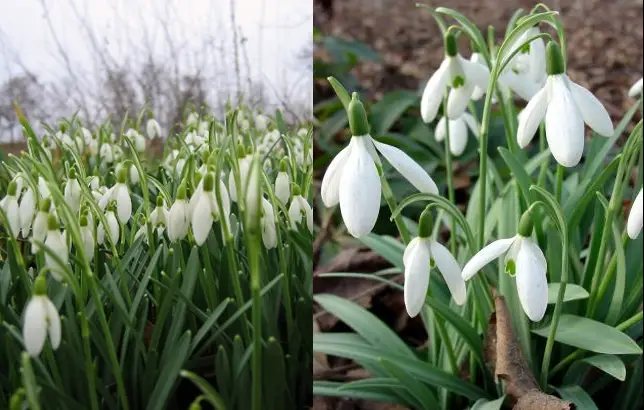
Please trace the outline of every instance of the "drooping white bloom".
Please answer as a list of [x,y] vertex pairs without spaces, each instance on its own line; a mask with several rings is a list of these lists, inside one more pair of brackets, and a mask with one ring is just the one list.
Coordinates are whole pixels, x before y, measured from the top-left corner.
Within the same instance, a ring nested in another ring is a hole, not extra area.
[[95,175],[90,177],[88,183],[88,187],[92,190],[98,190],[98,189],[100,185],[100,181],[99,177]]
[[114,155],[113,151],[112,146],[110,143],[104,142],[100,147],[99,155],[101,158],[101,160],[109,164],[113,162],[114,160]]
[[380,152],[402,176],[406,178],[415,188],[424,193],[438,194],[438,189],[435,183],[425,170],[400,149],[374,140],[368,135],[362,136],[353,136],[348,146],[338,153],[327,168],[322,182],[321,191],[322,200],[327,207],[331,207],[340,204],[341,213],[345,224],[350,234],[357,238],[369,233],[373,228],[377,219],[380,207],[381,190],[380,179],[374,162],[379,160],[376,150]]
[[17,186],[16,182],[12,181],[9,185],[7,195],[1,200],[0,204],[6,216],[8,225],[6,228],[13,238],[17,238],[20,232],[21,228],[20,213],[19,209]]
[[628,236],[632,239],[636,239],[639,235],[642,229],[643,223],[643,191],[641,188],[631,207],[627,222],[627,230]]
[[60,230],[57,222],[52,226],[52,220],[56,221],[54,216],[50,214],[48,224],[48,230],[44,244],[51,249],[51,251],[62,261],[62,266],[58,264],[52,255],[46,252],[45,255],[45,264],[54,278],[59,281],[63,280],[60,272],[64,271],[64,266],[68,265],[69,261],[69,251],[63,234]]
[[262,237],[263,243],[266,249],[271,249],[277,247],[277,237],[275,221],[272,204],[266,199],[262,197],[262,216],[260,221],[261,227]]
[[290,179],[288,173],[284,171],[279,171],[275,181],[275,193],[276,197],[280,200],[280,202],[286,206],[290,198]]
[[266,129],[268,124],[268,120],[265,115],[259,114],[255,117],[255,126],[257,129],[262,131]]
[[168,225],[167,234],[170,241],[173,242],[183,239],[187,234],[190,223],[190,218],[189,205],[184,196],[184,199],[177,198],[171,208],[168,215]]
[[[34,219],[32,233],[32,239],[44,243],[47,235],[48,229],[48,220],[49,212],[51,205],[50,199],[44,199],[40,205],[39,210]],[[38,253],[40,249],[38,245],[34,242],[32,242],[31,252],[34,254]]]
[[454,156],[460,156],[464,151],[467,145],[468,129],[478,138],[479,134],[478,126],[473,116],[466,112],[464,112],[459,118],[452,120],[446,121],[446,117],[442,117],[437,124],[435,131],[435,138],[439,143],[445,139],[447,130],[446,126],[447,122],[449,124],[450,150]]
[[[538,38],[533,40],[518,53],[509,64],[515,72],[528,74],[531,81],[536,84],[542,84],[546,76],[546,48],[542,38]],[[524,43],[531,38],[540,34],[539,26],[533,26],[520,35],[516,40],[512,46],[508,48],[508,55],[513,52]]]
[[505,270],[512,275],[516,275],[516,283],[519,299],[522,307],[527,316],[534,322],[541,321],[546,311],[548,300],[548,287],[546,274],[547,270],[547,262],[540,248],[531,238],[522,236],[519,234],[514,237],[495,241],[486,246],[470,259],[463,269],[462,276],[464,280],[468,280],[487,264],[505,254],[504,262]]
[[447,55],[436,72],[431,77],[426,84],[421,101],[421,115],[424,122],[428,123],[433,121],[447,89],[451,88],[447,102],[446,113],[449,118],[458,118],[466,109],[476,86],[484,90],[488,88],[489,76],[489,71],[484,65],[463,59],[454,49],[453,55]]
[[199,118],[198,114],[194,112],[191,112],[188,116],[186,121],[186,125],[189,126],[197,125],[196,124]]
[[[111,209],[106,212],[105,216],[107,223],[108,231],[110,235],[111,239],[115,244],[118,243],[120,231],[120,227],[118,221],[114,213]],[[102,222],[98,224],[97,233],[97,242],[99,245],[108,244],[105,236],[106,232]]]
[[207,121],[200,121],[199,124],[197,131],[199,135],[203,138],[204,141],[208,139],[209,135],[210,127],[210,123]]
[[53,349],[57,349],[61,341],[61,324],[59,314],[56,307],[45,294],[32,296],[25,309],[22,333],[26,351],[30,356],[35,357],[39,355],[43,348],[45,341],[48,335]]
[[196,202],[192,211],[192,218],[191,222],[192,230],[195,240],[198,245],[202,245],[206,240],[215,219],[225,218],[227,222],[230,214],[230,203],[228,197],[224,194],[225,190],[225,185],[222,190],[223,181],[219,180],[222,205],[220,210],[214,190],[214,176],[210,173],[204,177],[202,190],[198,195]]
[[81,188],[76,176],[75,172],[70,172],[70,177],[67,182],[65,186],[64,193],[64,197],[66,202],[74,213],[75,214],[79,212],[80,206]]
[[128,222],[132,213],[132,204],[127,185],[123,182],[118,182],[104,193],[98,203],[99,207],[104,211],[108,204],[112,200],[116,201],[116,207],[119,220],[124,224]]
[[129,128],[125,134],[125,135],[131,139],[134,145],[137,152],[141,153],[145,151],[146,146],[146,142],[144,137],[138,131],[131,128],[130,129]]
[[[250,167],[252,160],[252,156],[248,155],[238,159],[239,169],[239,177],[242,187],[241,192],[243,193],[245,189],[247,184]],[[233,202],[237,202],[238,198],[237,193],[237,189],[234,176],[234,172],[231,170],[229,174],[229,178],[228,185],[229,189],[230,197]]]
[[[470,58],[470,62],[479,64],[485,67],[489,72],[489,69],[484,58],[482,54],[478,52],[473,52]],[[471,100],[476,101],[480,100],[485,94],[486,89],[482,88],[476,85],[472,91]]]
[[146,133],[148,138],[152,140],[157,138],[161,136],[161,128],[159,124],[154,118],[150,118],[147,122],[146,127]]
[[20,224],[21,229],[23,238],[28,238],[29,233],[36,209],[35,194],[33,190],[28,186],[23,194],[19,204]]
[[310,205],[299,193],[299,189],[294,189],[293,196],[289,209],[289,216],[291,223],[291,229],[296,230],[298,229],[298,225],[302,223],[304,217],[308,229],[312,234],[313,230],[313,214],[312,209]]
[[115,161],[119,161],[123,156],[123,152],[122,148],[118,145],[113,145],[112,148],[113,156]]
[[430,269],[435,265],[443,277],[457,305],[462,305],[466,299],[466,286],[461,274],[460,266],[448,250],[442,245],[428,237],[415,237],[407,246],[404,252],[403,261],[405,268],[404,299],[407,312],[410,317],[415,317],[420,311],[424,304],[429,282]]
[[55,135],[55,139],[57,139],[63,148],[69,150],[77,150],[76,144],[74,140],[66,132],[58,131]]
[[629,90],[628,95],[631,97],[637,97],[642,95],[643,83],[643,79],[641,78],[633,84]]
[[41,199],[49,198],[51,194],[47,183],[45,179],[41,176],[39,176],[38,181],[38,188],[39,194]]
[[193,149],[195,149],[203,145],[205,142],[204,138],[197,133],[198,132],[191,131],[186,134],[184,141],[187,145]]
[[157,205],[154,210],[150,214],[150,221],[153,227],[157,229],[157,235],[160,236],[163,232],[168,224],[168,211],[163,200],[160,196],[157,200]]
[[80,220],[80,233],[81,239],[85,253],[90,262],[94,256],[95,242],[93,228],[93,224],[94,223],[90,224],[86,216],[82,216]]
[[526,147],[533,138],[541,121],[545,118],[545,129],[547,142],[552,153],[557,162],[565,167],[572,167],[578,164],[582,157],[584,146],[584,122],[599,135],[609,137],[614,134],[613,124],[607,111],[598,99],[588,90],[570,80],[564,72],[561,52],[555,43],[550,42],[548,46],[548,56],[550,63],[548,69],[548,76],[544,87],[533,96],[519,117],[517,136],[518,145],[522,148]]

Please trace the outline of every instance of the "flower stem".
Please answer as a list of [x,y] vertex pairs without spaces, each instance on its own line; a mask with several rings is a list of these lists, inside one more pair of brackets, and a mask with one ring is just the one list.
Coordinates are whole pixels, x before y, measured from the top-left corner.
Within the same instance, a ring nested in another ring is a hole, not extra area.
[[[446,176],[448,192],[448,198],[451,203],[455,203],[454,185],[452,175],[452,161],[450,145],[451,145],[449,119],[446,115],[445,120],[445,127],[446,131],[445,138],[445,156]],[[456,221],[454,217],[451,217],[450,234],[450,250],[452,254],[456,254]],[[445,107],[447,100],[445,97]]]
[[[380,165],[377,165],[378,170],[380,177],[383,195],[392,213],[397,207],[397,203],[392,191],[384,175],[384,173]],[[399,232],[405,245],[409,243],[410,239],[410,235],[408,230],[404,223],[403,219],[400,213],[394,217],[394,221]]]
[[562,199],[563,180],[564,174],[564,168],[562,165],[558,164],[556,170],[556,178],[555,197],[557,201],[557,202],[561,203]]

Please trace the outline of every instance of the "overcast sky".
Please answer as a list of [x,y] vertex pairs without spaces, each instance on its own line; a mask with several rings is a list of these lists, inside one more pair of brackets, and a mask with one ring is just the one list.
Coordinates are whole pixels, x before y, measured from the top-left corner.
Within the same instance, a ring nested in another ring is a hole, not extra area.
[[[54,82],[68,75],[71,67],[87,84],[91,83],[96,67],[95,53],[86,30],[90,29],[95,34],[99,49],[116,61],[129,58],[147,47],[161,60],[171,58],[172,52],[168,44],[168,36],[174,39],[175,54],[180,55],[180,68],[187,72],[204,65],[217,74],[210,86],[220,91],[227,90],[236,84],[231,7],[232,2],[238,29],[237,35],[240,44],[244,38],[244,51],[239,57],[243,88],[247,85],[248,66],[251,81],[264,83],[269,91],[288,88],[299,100],[312,94],[312,70],[295,57],[312,42],[312,1],[302,0],[15,0],[0,0],[0,82],[24,71],[22,65],[38,76],[41,81]],[[69,65],[61,57],[59,47],[69,56]],[[269,97],[276,101],[276,96],[269,92]],[[59,45],[52,35],[52,30],[57,37]]]

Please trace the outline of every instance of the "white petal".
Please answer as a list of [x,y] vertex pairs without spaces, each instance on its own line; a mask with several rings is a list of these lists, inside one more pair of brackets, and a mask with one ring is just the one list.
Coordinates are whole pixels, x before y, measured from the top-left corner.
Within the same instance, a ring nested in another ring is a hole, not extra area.
[[442,245],[435,241],[430,241],[430,255],[434,260],[445,281],[456,304],[461,305],[465,303],[466,299],[466,289],[465,282],[462,277],[460,266],[449,251]]
[[451,119],[457,119],[464,113],[469,103],[475,85],[473,83],[466,80],[465,84],[457,88],[451,88],[449,94],[447,101],[447,117]]
[[570,80],[567,81],[574,101],[585,123],[598,134],[607,137],[613,136],[614,130],[612,121],[608,113],[600,101],[588,90]]
[[437,142],[441,142],[445,139],[446,133],[446,125],[447,121],[445,116],[441,117],[436,126],[435,131],[435,139]]
[[[485,94],[487,90],[483,88],[476,86],[473,91],[472,94],[471,99],[475,101],[476,101],[482,98]],[[487,68],[487,66],[483,57],[480,53],[473,53],[470,59],[472,63],[480,64]]]
[[499,78],[499,82],[508,87],[524,100],[530,101],[540,89],[537,83],[533,81],[526,73],[517,74],[511,70],[505,70]]
[[449,128],[450,136],[450,149],[451,153],[455,156],[460,156],[464,151],[466,147],[468,134],[467,133],[467,128],[465,123],[462,117],[454,121],[450,120],[449,122],[450,130]]
[[10,197],[8,201],[6,202],[5,207],[6,216],[8,220],[10,231],[13,237],[17,238],[19,234],[21,229],[20,212],[19,205],[16,197]]
[[462,68],[465,75],[465,81],[472,83],[474,87],[478,87],[484,90],[487,90],[489,84],[489,80],[490,74],[488,68],[482,64],[474,62],[469,61],[464,59],[459,56],[459,60]]
[[464,267],[462,273],[463,280],[468,280],[473,277],[476,273],[486,265],[495,259],[499,258],[503,254],[508,251],[515,239],[514,237],[512,238],[500,239],[489,244],[482,249],[470,259]]
[[643,84],[643,80],[641,77],[639,80],[635,82],[631,88],[629,90],[628,94],[630,97],[634,97],[642,94]]
[[413,247],[413,251],[408,253],[407,260],[408,262],[405,267],[404,299],[407,312],[410,317],[415,317],[420,311],[424,304],[429,281],[430,256],[428,246],[423,242],[427,241],[421,239],[420,243]]
[[581,159],[583,153],[584,143],[584,123],[580,113],[565,82],[565,78],[562,74],[548,77],[551,82],[550,94],[545,123],[546,135],[549,147],[553,155],[557,162],[565,167],[571,167],[577,165]]
[[103,194],[98,202],[98,204],[101,210],[105,210],[106,207],[109,201],[113,199],[113,194],[117,186],[116,184],[115,186],[114,186],[110,188],[104,193]]
[[343,173],[343,170],[352,148],[354,138],[352,137],[348,146],[341,150],[330,163],[325,172],[321,186],[321,194],[322,200],[326,207],[331,207],[337,205],[339,202],[339,188]]
[[643,192],[641,188],[631,207],[627,222],[627,233],[631,239],[636,239],[639,235],[642,229],[643,223]]
[[199,200],[194,209],[192,219],[192,229],[195,240],[198,245],[202,245],[207,238],[213,222],[213,218],[209,201],[206,195],[201,195]]
[[25,310],[23,329],[23,337],[26,350],[30,356],[34,357],[39,355],[43,347],[47,333],[46,310],[45,300],[43,296],[34,296],[29,301]]
[[[546,62],[545,47],[544,42],[542,38],[534,39],[530,44],[530,68],[530,74],[532,81],[539,82],[546,74]],[[538,29],[531,33],[530,37],[540,34]]]
[[297,197],[294,197],[292,200],[288,210],[290,222],[291,222],[291,229],[296,230],[298,229],[298,225],[301,223],[302,217],[302,213],[301,202],[297,200]]
[[49,338],[53,349],[55,350],[59,347],[61,340],[61,323],[60,319],[59,314],[55,306],[49,298],[45,298],[45,305],[47,317]]
[[439,107],[442,101],[447,84],[449,75],[448,69],[449,59],[444,59],[437,71],[431,76],[426,85],[422,95],[420,109],[422,118],[425,123],[432,122],[436,116]]
[[230,194],[230,198],[233,202],[237,202],[237,193],[236,184],[233,171],[232,170],[229,172],[228,185],[228,189]]
[[519,121],[517,131],[517,142],[521,148],[525,148],[533,138],[541,122],[545,116],[548,106],[548,91],[546,87],[542,87],[530,100],[519,116]]
[[35,202],[35,196],[33,191],[29,187],[22,197],[19,206],[20,219],[20,223],[23,239],[28,237],[30,227],[33,220],[36,209]]
[[288,174],[285,172],[279,172],[276,178],[275,185],[275,194],[282,204],[286,205],[290,197],[290,183]]
[[466,112],[461,117],[474,136],[478,138],[479,136],[479,125],[471,114],[470,114]]
[[124,184],[117,184],[119,187],[116,193],[117,208],[117,212],[119,220],[124,224],[128,222],[131,216],[132,212],[132,205],[130,196],[128,190],[127,186]]
[[529,238],[524,238],[522,242],[517,256],[516,267],[516,283],[519,299],[523,309],[527,316],[534,322],[540,321],[543,317],[547,308],[548,296],[548,288],[546,275],[547,267],[546,259],[538,246]]
[[422,193],[427,193],[438,194],[438,188],[435,183],[425,170],[417,163],[401,150],[392,146],[372,140],[377,149],[397,171]]
[[406,265],[410,263],[408,259],[409,255],[413,254],[414,251],[413,251],[416,246],[420,243],[421,239],[422,238],[416,237],[409,242],[405,248],[403,256],[403,264]]
[[368,234],[373,228],[376,222],[380,208],[381,188],[379,176],[374,162],[365,146],[367,137],[354,137],[354,145],[345,163],[342,175],[342,179],[339,183],[339,198],[341,213],[346,227],[350,234],[357,238]]
[[107,222],[110,235],[111,239],[115,245],[119,242],[120,227],[116,217],[113,212],[108,212],[106,215]]

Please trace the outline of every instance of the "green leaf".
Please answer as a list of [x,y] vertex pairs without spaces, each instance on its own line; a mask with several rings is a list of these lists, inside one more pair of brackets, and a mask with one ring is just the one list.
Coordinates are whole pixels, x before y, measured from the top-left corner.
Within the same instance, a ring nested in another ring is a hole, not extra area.
[[510,151],[503,147],[500,147],[498,150],[501,156],[508,166],[516,179],[521,192],[526,202],[529,202],[530,194],[529,190],[531,185],[532,185],[532,181],[529,175],[526,171],[524,167]]
[[190,331],[186,331],[173,348],[173,354],[163,366],[158,376],[157,382],[151,394],[149,403],[147,407],[148,410],[159,410],[164,409],[167,403],[167,399],[171,392],[181,369],[184,365],[187,358],[191,339]]
[[[624,333],[608,325],[583,317],[567,314],[562,314],[557,329],[555,336],[557,342],[598,353],[613,354],[641,354],[642,350],[633,339]],[[534,330],[532,332],[543,337],[547,337],[551,326],[547,326],[543,328]]]
[[[566,302],[588,298],[589,294],[583,287],[578,285],[570,283],[566,285],[564,297],[563,301]],[[548,283],[548,304],[555,304],[557,301],[559,289],[561,284],[557,282],[553,283]]]
[[599,369],[621,381],[624,381],[626,377],[626,368],[623,361],[617,356],[613,355],[603,354],[605,355],[597,355],[582,359],[581,361],[589,364]]
[[[327,79],[345,108],[345,111],[348,112],[349,104],[351,100],[350,94],[348,92],[340,82],[333,77],[328,77]],[[346,117],[346,113],[345,114]]]
[[438,400],[432,391],[426,386],[419,382],[416,378],[402,370],[402,369],[393,362],[386,359],[380,359],[379,362],[384,367],[387,372],[400,381],[400,382],[420,405],[425,409],[435,409],[440,407]]
[[404,250],[404,245],[391,237],[377,235],[371,232],[370,234],[359,239],[365,244],[365,245],[391,263],[396,267],[404,271],[404,268],[402,258]]
[[200,389],[205,396],[207,401],[217,410],[225,410],[226,408],[222,398],[206,380],[195,374],[186,370],[182,370],[180,374],[181,376],[190,380]]
[[418,97],[415,93],[399,90],[385,94],[382,99],[371,107],[370,120],[372,135],[379,136],[387,132],[409,108],[418,102]]
[[505,395],[497,399],[491,401],[484,399],[477,400],[471,408],[470,410],[500,410],[502,407],[505,399]]
[[[323,396],[348,398],[390,403],[404,405],[408,405],[397,395],[386,390],[381,383],[376,383],[375,387],[368,386],[362,387],[353,387],[344,389],[343,386],[348,386],[349,384],[344,384],[336,382],[326,381],[315,381],[313,385],[313,396]],[[396,389],[404,389],[395,379],[386,379],[397,383]]]
[[569,386],[561,387],[555,387],[555,388],[563,400],[571,401],[575,405],[577,409],[590,410],[598,410],[597,406],[589,395],[579,386],[574,385]]
[[386,346],[393,353],[402,355],[411,358],[415,358],[414,354],[401,338],[377,317],[365,309],[353,302],[330,294],[316,294],[314,299],[323,309],[337,317],[355,331],[374,347]]

